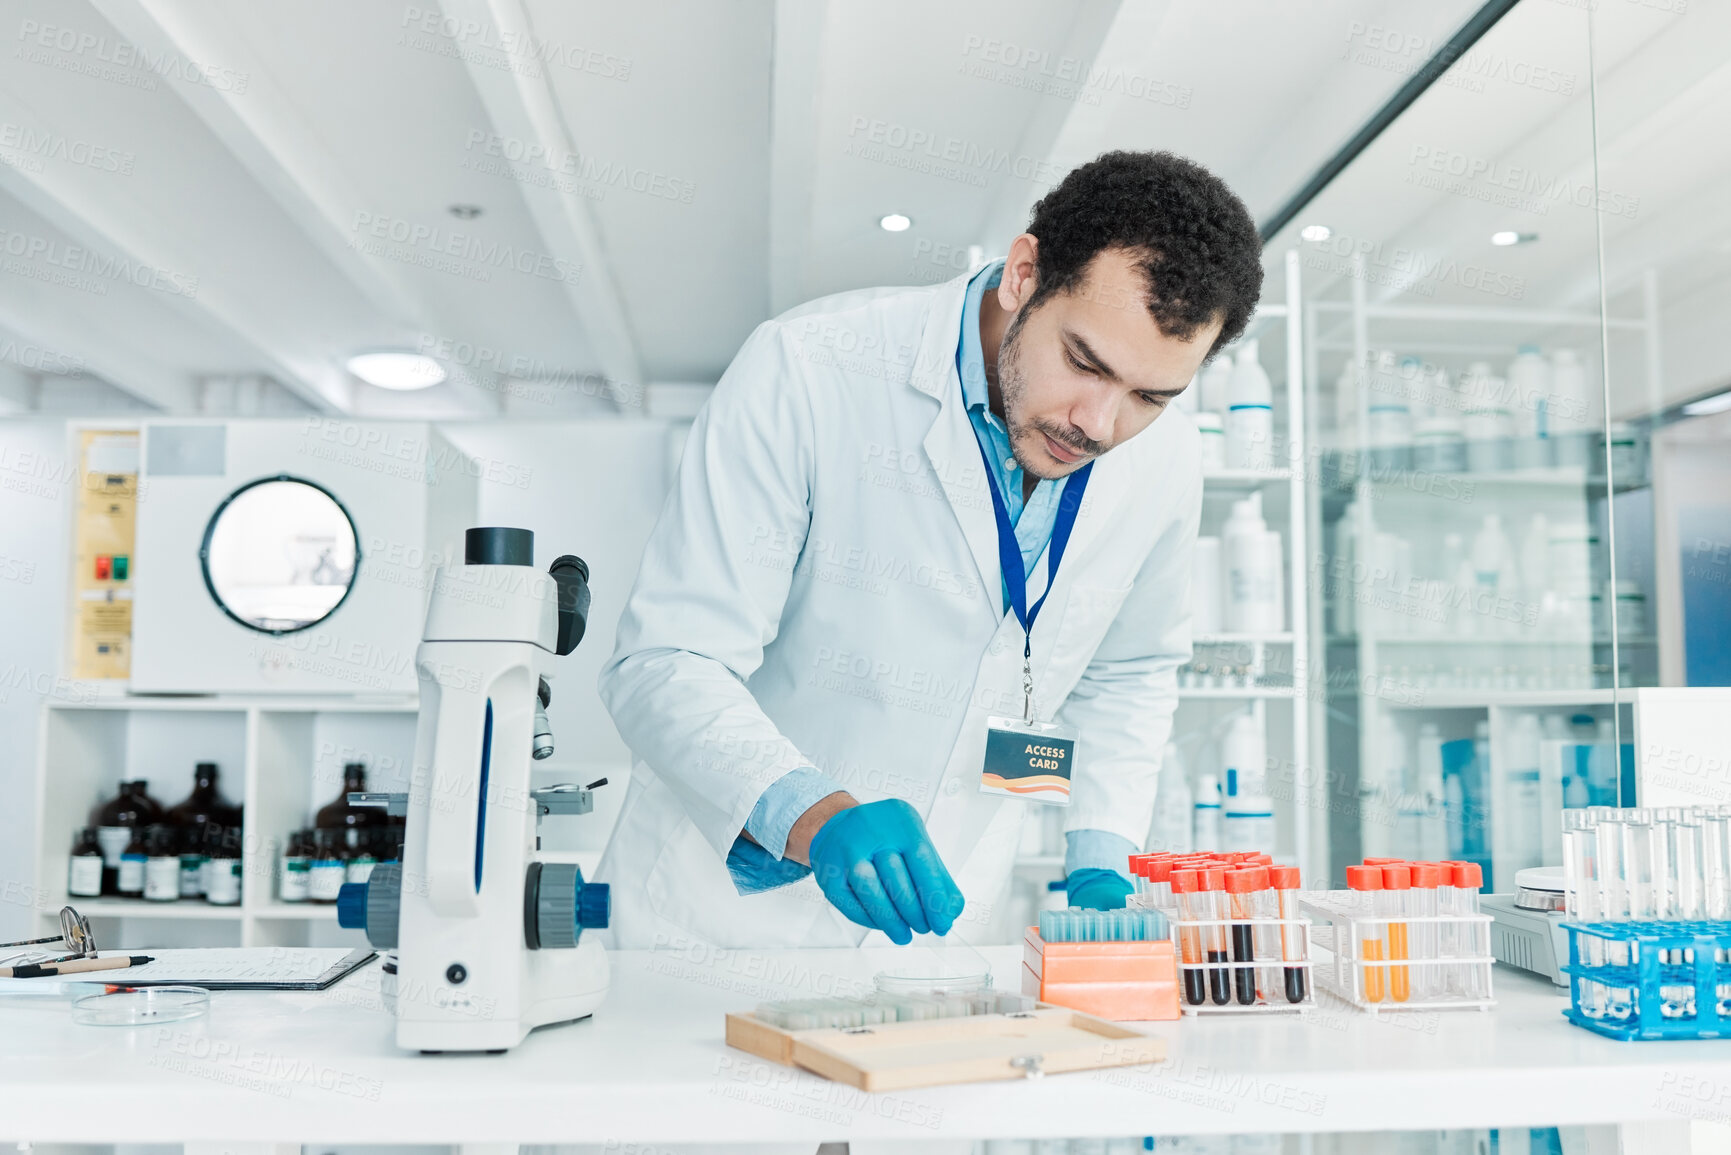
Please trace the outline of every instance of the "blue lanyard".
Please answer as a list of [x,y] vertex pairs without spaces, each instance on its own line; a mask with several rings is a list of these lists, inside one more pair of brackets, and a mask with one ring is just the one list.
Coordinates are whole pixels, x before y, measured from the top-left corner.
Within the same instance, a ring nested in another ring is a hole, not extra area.
[[1011,606],[1024,630],[1025,693],[1029,700],[1025,708],[1031,718],[1031,632],[1036,619],[1052,589],[1091,474],[1092,460],[1067,479],[1061,495],[1048,548],[1048,573],[1046,590],[1032,607],[1027,606],[1026,572],[1004,497],[997,483],[996,473],[983,440],[976,432],[976,441],[980,449],[997,524],[1000,565]]

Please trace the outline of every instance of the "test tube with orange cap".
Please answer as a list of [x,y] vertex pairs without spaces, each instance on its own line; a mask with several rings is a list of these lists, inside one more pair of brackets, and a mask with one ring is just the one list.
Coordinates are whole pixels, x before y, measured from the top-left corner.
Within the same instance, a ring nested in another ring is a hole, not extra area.
[[[1386,966],[1380,964],[1384,957],[1383,929],[1374,919],[1360,916],[1352,921],[1359,934],[1358,946],[1361,963],[1361,987],[1365,1001],[1375,1003],[1384,1000]],[[1380,912],[1378,900],[1382,889],[1382,871],[1378,865],[1357,865],[1346,867],[1348,888],[1358,893],[1363,916]]]
[[[1443,968],[1434,961],[1440,958],[1438,929],[1440,924],[1426,921],[1413,923],[1412,946],[1414,960],[1427,960],[1427,964],[1414,968],[1414,985],[1420,1000],[1439,998],[1444,994]],[[1435,863],[1415,862],[1410,865],[1412,889],[1409,898],[1411,914],[1417,918],[1434,919],[1439,915],[1438,887],[1441,881],[1442,868]]]
[[[1380,898],[1383,913],[1389,916],[1385,934],[1386,956],[1391,962],[1408,960],[1411,956],[1408,918],[1411,914],[1410,903],[1412,889],[1410,866],[1403,864],[1381,865],[1383,889]],[[1389,995],[1393,1001],[1406,1002],[1411,996],[1411,968],[1403,965],[1390,965]]]
[[[1229,909],[1232,957],[1234,962],[1254,964],[1256,956],[1253,920],[1256,916],[1255,899],[1258,891],[1267,889],[1267,870],[1259,865],[1226,870],[1224,878],[1224,890]],[[1258,1001],[1255,965],[1233,967],[1233,984],[1238,1002],[1243,1005],[1253,1005]]]
[[[1481,866],[1477,863],[1463,862],[1455,865],[1453,871],[1457,914],[1477,916],[1480,912],[1479,893],[1483,883]],[[1477,922],[1459,924],[1461,928],[1458,937],[1462,957],[1482,957],[1489,953],[1489,943],[1483,939],[1488,932]],[[1468,963],[1462,967],[1463,978],[1462,985],[1463,993],[1470,997],[1483,998],[1488,996],[1486,971],[1482,964]]]
[[[1300,882],[1299,869],[1294,866],[1274,866],[1269,868],[1271,890],[1276,902],[1276,915],[1283,920],[1298,919],[1298,893]],[[1288,962],[1303,961],[1306,954],[1305,931],[1301,928],[1283,923],[1279,929],[1282,961]],[[1284,968],[1284,990],[1289,1003],[1302,1003],[1306,996],[1306,968],[1299,966],[1288,966]]]
[[1210,922],[1203,927],[1204,953],[1206,959],[1211,965],[1208,969],[1210,995],[1217,1005],[1227,1005],[1231,1000],[1231,983],[1225,965],[1229,956],[1225,921],[1228,917],[1225,890],[1225,876],[1227,872],[1224,867],[1209,867],[1200,871],[1199,906],[1207,912],[1206,917]]
[[1179,946],[1185,999],[1191,1005],[1202,1005],[1207,997],[1205,972],[1198,965],[1202,963],[1201,933],[1195,921],[1206,916],[1200,907],[1200,871],[1188,868],[1171,870],[1170,882],[1176,902],[1179,925]]

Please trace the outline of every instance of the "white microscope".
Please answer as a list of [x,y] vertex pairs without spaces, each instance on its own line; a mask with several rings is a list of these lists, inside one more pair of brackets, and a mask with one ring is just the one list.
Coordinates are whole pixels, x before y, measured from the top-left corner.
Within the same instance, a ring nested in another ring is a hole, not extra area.
[[379,806],[407,817],[403,861],[376,866],[367,882],[344,885],[337,907],[341,926],[364,929],[374,948],[396,952],[396,1043],[424,1053],[502,1051],[521,1042],[534,1027],[590,1016],[607,992],[610,968],[599,939],[582,931],[607,927],[610,906],[607,885],[585,882],[573,857],[540,851],[539,824],[544,816],[588,813],[596,783],[532,788],[531,765],[554,751],[546,717],[553,658],[571,653],[583,637],[590,600],[585,562],[561,555],[544,575],[533,568],[533,533],[520,528],[485,527],[466,530],[464,565],[438,569],[417,661],[420,698],[413,778],[409,794],[350,794],[351,804]]

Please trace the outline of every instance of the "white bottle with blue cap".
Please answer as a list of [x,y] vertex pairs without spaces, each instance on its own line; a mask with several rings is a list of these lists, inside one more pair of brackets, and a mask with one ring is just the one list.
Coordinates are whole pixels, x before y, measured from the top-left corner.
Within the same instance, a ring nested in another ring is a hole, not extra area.
[[1229,406],[1225,423],[1228,468],[1272,469],[1274,460],[1271,383],[1259,360],[1258,340],[1250,339],[1241,343],[1236,351],[1229,384]]

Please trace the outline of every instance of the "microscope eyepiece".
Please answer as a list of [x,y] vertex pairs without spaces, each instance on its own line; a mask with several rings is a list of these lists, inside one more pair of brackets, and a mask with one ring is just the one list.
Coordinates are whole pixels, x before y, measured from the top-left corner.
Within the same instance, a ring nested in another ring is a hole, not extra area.
[[531,530],[506,527],[472,527],[465,531],[465,565],[509,565],[533,567],[534,534]]

